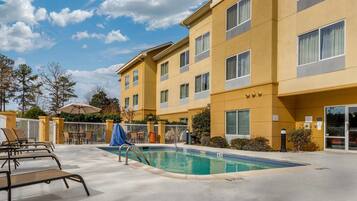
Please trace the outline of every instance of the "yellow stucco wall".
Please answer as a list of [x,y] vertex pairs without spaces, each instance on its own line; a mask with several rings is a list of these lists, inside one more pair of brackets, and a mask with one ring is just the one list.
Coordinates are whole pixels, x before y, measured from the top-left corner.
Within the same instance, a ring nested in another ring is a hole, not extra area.
[[[303,94],[309,92],[314,92],[354,86],[357,86],[357,80],[355,79],[357,72],[357,60],[355,54],[357,46],[353,45],[357,43],[357,14],[357,2],[349,0],[326,0],[300,12],[296,11],[296,1],[286,0],[279,0],[279,6],[278,19],[279,27],[278,31],[279,35],[278,52],[278,69],[279,91],[279,95]],[[345,70],[305,77],[297,78],[297,37],[302,34],[341,20],[345,19],[345,39],[346,45],[345,49],[346,63]]]
[[[162,115],[176,113],[187,112],[188,108],[188,104],[180,104],[180,85],[182,84],[189,83],[190,88],[189,91],[189,96],[193,96],[193,93],[191,93],[191,85],[195,85],[188,79],[191,75],[189,70],[180,74],[180,53],[187,51],[189,47],[188,43],[174,51],[161,59],[157,61],[157,68],[158,70],[156,78],[157,90],[156,97],[157,103],[156,101],[157,115]],[[163,90],[169,90],[168,104],[168,108],[160,108],[160,92]],[[160,81],[161,74],[160,69],[161,64],[166,63],[164,62],[169,62],[168,79],[163,81]]]

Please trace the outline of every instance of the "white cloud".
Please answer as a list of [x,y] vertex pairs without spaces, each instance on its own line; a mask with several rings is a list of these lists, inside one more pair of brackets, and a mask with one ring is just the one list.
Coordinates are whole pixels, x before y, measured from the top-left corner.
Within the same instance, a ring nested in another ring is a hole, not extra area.
[[108,43],[119,42],[123,42],[128,40],[128,37],[124,35],[119,31],[121,30],[113,30],[106,35],[99,33],[89,33],[86,31],[78,32],[73,35],[72,34],[72,39],[76,40],[93,39],[104,40],[105,43],[110,44]]
[[103,29],[106,27],[102,24],[100,23],[99,23],[95,25],[97,26],[96,27]]
[[50,39],[45,36],[45,34],[41,33],[33,32],[30,26],[22,22],[16,22],[15,24],[8,26],[9,25],[0,24],[0,50],[5,51],[12,51],[23,52],[41,48],[49,48],[53,46],[54,42]]
[[36,9],[32,4],[33,0],[4,0],[2,4],[0,4],[0,11],[1,15],[0,19],[0,23],[6,24],[9,23],[13,23],[19,21],[26,22],[24,23],[31,24],[37,24],[39,20],[40,21],[47,19],[47,12],[45,8],[40,8]]
[[207,0],[180,0],[179,2],[176,0],[104,0],[100,5],[97,12],[98,14],[107,16],[108,18],[128,17],[132,18],[134,22],[146,24],[147,26],[147,30],[153,30],[161,28],[166,28],[176,24],[192,13],[192,10],[196,8]]
[[157,45],[151,44],[138,44],[140,45],[135,45],[131,46],[128,48],[121,48],[115,47],[109,48],[103,51],[102,52],[101,54],[103,58],[112,58],[120,55],[124,55],[133,53],[156,46]]
[[59,13],[53,12],[50,13],[50,17],[52,22],[58,26],[63,27],[64,27],[70,24],[80,23],[93,16],[93,11],[78,10],[74,10],[72,11],[68,8],[63,8]]
[[24,58],[20,57],[16,58],[14,62],[16,62],[14,64],[16,67],[20,65],[21,64],[26,64],[26,60]]
[[103,87],[107,92],[110,97],[114,97],[119,98],[120,94],[120,87],[118,79],[118,76],[115,71],[123,64],[119,64],[117,65],[113,65],[109,67],[103,68],[99,68],[92,71],[78,70],[68,70],[68,73],[72,74],[73,79],[78,83],[75,86],[75,90],[78,97],[79,101],[85,101],[86,96],[90,91],[98,86]]
[[112,31],[108,33],[105,39],[105,43],[109,44],[115,42],[115,41],[120,42],[127,41],[128,39],[128,37],[123,35],[120,31],[121,30],[112,30]]
[[82,47],[82,49],[84,49],[88,48],[88,45],[87,44],[83,44]]

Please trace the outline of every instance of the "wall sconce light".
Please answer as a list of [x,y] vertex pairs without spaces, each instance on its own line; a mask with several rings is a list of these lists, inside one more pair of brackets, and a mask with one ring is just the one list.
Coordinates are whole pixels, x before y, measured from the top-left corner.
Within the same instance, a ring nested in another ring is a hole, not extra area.
[[262,92],[258,92],[258,96],[261,97],[262,96]]
[[254,91],[252,94],[253,99],[255,96],[256,98],[256,93]]
[[246,98],[250,98],[250,94],[245,94]]

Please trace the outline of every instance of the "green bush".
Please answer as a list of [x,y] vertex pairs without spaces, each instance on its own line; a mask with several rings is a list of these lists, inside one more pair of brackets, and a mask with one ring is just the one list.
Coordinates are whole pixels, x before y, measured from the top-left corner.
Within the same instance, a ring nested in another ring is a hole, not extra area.
[[319,150],[319,148],[315,143],[311,142],[309,142],[309,143],[305,145],[302,147],[302,151],[313,152]]
[[193,128],[192,136],[195,140],[195,143],[199,144],[201,143],[200,141],[203,135],[210,133],[210,108],[208,105],[202,112],[194,116],[192,120],[192,130]]
[[26,112],[23,117],[24,118],[34,119],[38,119],[39,116],[47,116],[47,114],[37,106],[36,106],[34,107],[33,107]]
[[293,145],[294,151],[303,151],[305,146],[308,146],[311,142],[311,130],[299,129],[293,131],[288,134],[288,141],[292,143]]
[[214,137],[213,136],[210,140],[209,146],[211,147],[220,148],[225,148],[229,146],[225,138],[218,136]]
[[61,113],[60,116],[65,119],[66,122],[104,122],[108,119],[114,120],[115,123],[119,123],[121,121],[121,117],[117,114],[102,114],[98,113],[94,114],[90,114],[82,115],[84,114],[79,115],[73,114]]
[[233,139],[231,142],[231,147],[235,149],[241,150],[252,151],[272,151],[272,149],[269,143],[268,139],[267,139],[263,137],[256,137],[258,138],[248,139]]
[[242,150],[243,150],[243,147],[251,140],[247,139],[242,139],[239,138],[231,140],[231,147],[235,149]]

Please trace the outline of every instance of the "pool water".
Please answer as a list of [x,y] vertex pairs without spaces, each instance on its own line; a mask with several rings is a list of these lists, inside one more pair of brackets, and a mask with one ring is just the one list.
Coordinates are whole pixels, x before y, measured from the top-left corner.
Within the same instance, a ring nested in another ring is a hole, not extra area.
[[[225,173],[238,172],[276,168],[301,166],[301,164],[286,162],[250,157],[239,155],[228,154],[223,155],[222,153],[201,151],[193,149],[184,149],[180,148],[177,150],[172,148],[162,147],[142,147],[143,152],[149,161],[151,166],[170,172],[176,173],[198,175],[205,175]],[[102,149],[118,155],[118,147],[106,147]],[[138,161],[137,157],[131,151],[128,158]],[[122,160],[125,160],[125,152],[123,149],[122,154]]]

